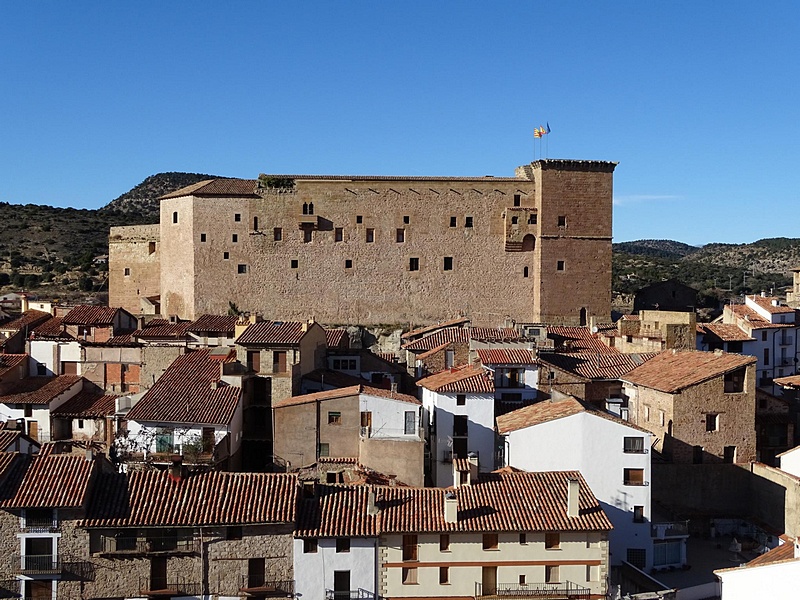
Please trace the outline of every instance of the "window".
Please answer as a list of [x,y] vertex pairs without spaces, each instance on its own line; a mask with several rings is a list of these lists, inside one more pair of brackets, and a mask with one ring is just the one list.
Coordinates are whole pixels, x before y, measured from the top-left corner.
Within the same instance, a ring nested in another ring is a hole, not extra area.
[[[348,370],[356,370],[356,360],[354,359],[349,359],[348,364]],[[343,363],[344,365],[344,360]]]
[[363,222],[363,216],[361,215],[357,215],[356,218],[356,223],[358,224],[362,224]]
[[353,261],[350,259],[346,259],[345,262],[345,268],[347,269],[351,269],[353,265]]
[[403,218],[404,225],[405,224],[409,224],[410,222],[410,216],[406,215]]
[[350,552],[350,538],[336,538],[336,553],[346,553]]
[[313,233],[311,229],[304,229],[303,232],[303,243],[310,243],[312,240]]
[[535,213],[530,213],[528,219],[528,224],[532,224],[533,225],[537,224],[537,214]]
[[559,565],[545,565],[545,577],[546,583],[557,583],[560,581],[559,574]]
[[763,353],[763,362],[765,366],[770,364],[769,363],[769,348],[764,348]]
[[473,217],[471,216],[466,216],[465,219],[465,228],[472,228],[473,226]]
[[647,405],[645,405],[643,409],[644,411],[644,419],[649,421],[650,415],[650,407]]
[[124,276],[130,276],[130,268],[126,267],[125,269],[124,267]]
[[440,534],[440,552],[450,552],[450,538],[449,534]]
[[402,585],[408,585],[417,584],[417,567],[411,567],[407,568],[402,568]]
[[237,273],[240,274],[246,274],[248,270],[248,269],[246,264],[238,264],[237,267]]
[[418,561],[418,539],[416,534],[408,534],[403,536],[402,561]]
[[665,413],[663,410],[659,410],[659,423],[662,427],[663,426],[665,425]]
[[453,368],[455,361],[455,351],[449,349],[445,351],[445,369]]
[[156,242],[152,242],[152,241],[148,243],[148,253],[151,254],[155,253],[156,249]]
[[526,575],[524,574],[520,574],[518,578],[519,585],[521,586],[525,586],[526,584]]
[[328,411],[328,424],[333,425],[341,425],[342,419],[341,412],[335,411]]
[[519,543],[522,545],[526,545],[527,543],[527,538],[526,533],[522,532],[519,535]]
[[457,394],[456,398],[456,402],[457,406],[464,406],[466,403],[466,395],[464,394]]
[[640,569],[644,569],[646,565],[646,549],[628,548],[626,557],[628,562],[636,567]]
[[232,234],[232,243],[237,243],[238,241],[238,234]]
[[659,566],[675,565],[681,563],[681,555],[683,542],[679,540],[666,540],[662,541],[654,541],[653,548],[653,566]]
[[454,415],[453,420],[453,435],[455,436],[464,437],[468,435],[468,415]]
[[450,219],[450,225],[448,225],[452,228],[455,228],[457,225],[457,217],[455,216],[451,216]]
[[632,485],[641,486],[645,484],[644,479],[644,469],[637,469],[626,468],[624,471],[624,485]]
[[564,271],[565,269],[565,261],[561,260],[557,261],[557,270],[560,271]]
[[414,435],[416,432],[416,411],[405,411],[404,420],[404,433],[407,435]]
[[711,432],[718,431],[719,422],[718,421],[718,414],[710,414],[706,414],[705,424],[706,426],[705,428],[707,432]]
[[545,549],[560,549],[560,534],[557,532],[546,532],[545,535]]
[[226,529],[226,540],[241,540],[243,535],[242,526],[227,526]]
[[736,463],[736,446],[725,446],[723,452],[723,462],[728,463]]
[[177,212],[173,212],[173,216],[172,220],[173,224],[177,224],[178,222],[178,212],[176,211]]
[[304,539],[303,544],[303,553],[318,553],[318,540],[315,538],[307,538],[309,539]]
[[24,417],[32,417],[32,405],[28,404],[24,404]]
[[327,443],[320,443],[319,446],[319,456],[321,457],[325,457],[330,456],[329,448],[329,444]]
[[297,269],[298,267],[298,261],[297,259],[293,259],[290,264],[292,269]]
[[740,393],[744,391],[744,383],[746,371],[744,367],[724,374],[724,393]]
[[512,225],[517,225],[519,220],[519,217],[517,216],[513,216],[511,220]]
[[482,546],[483,550],[498,550],[498,534],[494,533],[483,533],[483,539]]
[[205,243],[207,240],[207,234],[205,233],[201,233],[200,236],[200,241],[201,243]]
[[82,419],[78,419],[78,423],[77,425],[78,429],[83,429],[84,427],[84,420]]
[[260,351],[257,350],[253,351],[247,351],[247,363],[248,371],[260,372]]
[[309,214],[308,211],[308,203],[304,203],[302,207],[302,214],[305,215]]
[[253,229],[254,231],[258,231],[259,227],[258,217],[254,215],[253,220]]
[[273,230],[273,237],[274,241],[281,241],[282,239],[282,228],[276,226]]
[[527,266],[523,268],[523,276],[524,278],[528,278],[529,276],[529,266],[528,268]]
[[439,584],[444,585],[449,584],[449,567],[445,566],[441,566],[439,569]]
[[566,227],[567,222],[566,221],[566,216],[558,216],[558,222],[557,220],[558,226],[559,227]]
[[762,341],[767,341],[767,335],[768,335],[767,331],[762,331],[761,336]]
[[640,523],[644,522],[644,506],[640,506],[636,505],[633,509],[633,523]]
[[286,351],[273,351],[273,373],[287,373],[287,355]]
[[443,270],[446,271],[452,271],[453,269],[453,257],[444,257],[443,266]]
[[225,251],[223,254],[223,258],[224,260],[228,260],[230,257],[230,256],[229,252]]
[[409,270],[412,271],[418,271],[419,269],[419,258],[415,257],[411,257],[409,260]]
[[623,449],[624,453],[645,453],[644,441],[644,437],[624,437],[624,447]]
[[335,228],[334,233],[334,241],[337,242],[342,242],[343,240],[343,228],[339,227],[340,228]]
[[374,229],[372,228],[367,228],[366,231],[366,243],[370,243],[374,242]]
[[515,207],[519,207],[521,203],[521,195],[519,194],[514,194],[513,199],[513,206]]
[[399,243],[403,243],[405,240],[405,229],[399,227],[396,231],[396,242]]
[[239,213],[235,213],[234,216],[234,221],[237,222],[241,222],[241,214]]

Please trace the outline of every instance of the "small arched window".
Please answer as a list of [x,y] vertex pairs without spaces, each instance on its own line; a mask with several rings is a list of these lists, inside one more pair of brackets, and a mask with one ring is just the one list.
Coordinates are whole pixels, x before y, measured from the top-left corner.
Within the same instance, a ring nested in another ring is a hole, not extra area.
[[524,236],[522,243],[522,251],[533,251],[535,248],[535,238],[532,234],[528,234]]
[[523,270],[523,277],[525,278],[529,277],[529,267],[525,266]]
[[178,223],[178,212],[176,211],[174,212],[173,213],[173,217],[172,222],[174,223]]
[[314,213],[314,206],[312,201],[308,206],[308,213],[309,215],[313,215]]
[[512,224],[513,225],[517,225],[519,220],[519,217],[517,216],[513,216],[511,220]]
[[309,214],[309,208],[308,203],[305,203],[304,202],[302,211],[303,215],[305,215]]

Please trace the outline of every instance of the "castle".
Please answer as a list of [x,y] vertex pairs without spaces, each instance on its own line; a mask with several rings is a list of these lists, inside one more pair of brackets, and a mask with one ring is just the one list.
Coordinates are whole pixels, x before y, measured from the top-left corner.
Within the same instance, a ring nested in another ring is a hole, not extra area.
[[124,307],[134,314],[155,313],[193,319],[205,313],[225,314],[231,301],[242,311],[260,312],[277,320],[301,320],[311,316],[326,324],[423,324],[466,314],[474,325],[494,326],[511,321],[522,323],[585,324],[594,316],[607,321],[611,311],[612,182],[615,162],[544,159],[516,168],[515,177],[403,177],[262,175],[257,179],[217,179],[200,182],[161,197],[160,224],[112,228],[109,239],[110,305]]

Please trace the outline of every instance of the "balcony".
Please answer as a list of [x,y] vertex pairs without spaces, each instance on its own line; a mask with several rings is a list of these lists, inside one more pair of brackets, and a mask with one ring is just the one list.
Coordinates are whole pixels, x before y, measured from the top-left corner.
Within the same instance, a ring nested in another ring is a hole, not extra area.
[[247,596],[270,597],[294,597],[294,592],[295,584],[294,580],[274,581],[269,581],[265,580],[264,576],[242,575],[240,583],[240,592]]
[[190,581],[183,577],[177,576],[170,576],[168,577],[140,577],[139,582],[139,588],[141,595],[149,597],[193,596],[199,596],[202,592],[201,586],[199,582]]
[[360,588],[356,590],[340,591],[326,589],[326,600],[368,600],[376,598],[375,594],[366,590]]
[[166,534],[101,536],[101,554],[111,556],[184,555],[200,554],[200,540],[194,537],[190,532],[186,534],[170,535]]
[[483,586],[480,582],[476,582],[475,598],[524,598],[547,599],[564,599],[587,600],[591,598],[591,590],[571,582],[567,581],[558,583],[502,584],[496,584],[493,590]]
[[56,555],[35,555],[25,554],[16,556],[12,563],[19,566],[16,571],[16,574],[28,576],[45,575],[51,576],[54,575],[60,575],[62,570],[62,565],[60,557]]
[[681,537],[687,537],[689,534],[688,521],[679,521],[675,522],[651,523],[651,537],[655,539],[661,539]]

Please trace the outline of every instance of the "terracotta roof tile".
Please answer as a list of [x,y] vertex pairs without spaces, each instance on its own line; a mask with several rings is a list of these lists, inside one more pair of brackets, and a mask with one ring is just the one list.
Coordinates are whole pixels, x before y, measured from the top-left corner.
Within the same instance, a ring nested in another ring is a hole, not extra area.
[[22,380],[13,386],[6,395],[0,396],[0,402],[6,404],[48,404],[51,400],[75,386],[82,384],[82,377],[75,375],[62,375],[50,378],[38,377]]
[[294,523],[296,516],[297,479],[295,475],[288,474],[209,472],[186,475],[178,481],[171,479],[168,471],[133,471],[127,474],[102,474],[97,484],[85,519],[78,524],[83,527],[181,526],[239,525],[275,523]]
[[778,546],[748,562],[744,567],[752,567],[765,565],[788,560],[794,560],[794,543],[788,542]]
[[549,338],[553,339],[557,349],[562,351],[573,352],[584,351],[614,353],[617,351],[609,347],[599,338],[597,334],[593,334],[588,328],[575,326],[548,326],[547,329]]
[[465,317],[459,317],[453,319],[422,327],[411,330],[401,335],[401,339],[405,340],[414,337],[420,336],[433,331],[458,325],[469,323],[470,319]]
[[267,344],[272,344],[287,345],[298,344],[306,333],[303,329],[304,322],[281,322],[263,321],[251,325],[237,338],[236,344],[252,344],[256,345]]
[[78,508],[85,504],[92,474],[95,468],[95,462],[86,460],[83,456],[52,454],[47,456],[39,455],[23,456],[16,467],[18,471],[0,488],[0,505],[4,508]]
[[0,354],[0,380],[5,375],[22,365],[27,366],[28,354]]
[[0,326],[0,329],[7,331],[19,331],[28,328],[28,330],[32,330],[47,320],[54,318],[50,313],[34,310],[28,310],[20,316]]
[[153,320],[143,328],[135,331],[130,335],[134,339],[183,339],[187,337],[187,333],[192,323],[187,321],[177,323],[163,322]]
[[[0,453],[5,454],[7,449],[13,444],[22,436],[22,432],[20,430],[2,429],[0,432]],[[0,473],[2,473],[2,468],[0,468]]]
[[429,351],[450,342],[468,342],[470,339],[470,334],[468,328],[456,327],[450,327],[439,330],[428,336],[403,344],[401,348],[412,351],[418,350],[423,351]]
[[75,396],[65,402],[57,408],[50,411],[51,415],[55,417],[94,418],[113,416],[116,409],[115,402],[119,395],[108,395],[87,390],[83,390]]
[[772,323],[760,315],[754,310],[744,305],[728,305],[732,313],[747,323],[747,326],[753,329],[778,328],[790,328],[798,326],[794,323]]
[[469,329],[470,333],[470,338],[474,340],[481,340],[485,341],[492,340],[515,340],[521,337],[519,332],[513,328],[499,328],[473,327]]
[[192,195],[197,196],[221,196],[225,197],[250,196],[256,196],[256,191],[257,180],[251,179],[220,178],[206,180],[181,188],[173,192],[163,195],[158,199],[166,199]]
[[195,333],[202,333],[206,332],[213,333],[223,333],[233,335],[235,331],[235,326],[238,320],[238,316],[222,315],[217,315],[203,314],[193,322],[189,324],[188,331]]
[[456,392],[473,393],[494,393],[494,383],[490,373],[478,366],[468,365],[443,371],[427,377],[417,382],[418,386],[440,393]]
[[658,355],[658,353],[648,353],[624,354],[617,351],[600,353],[590,352],[560,353],[542,353],[539,357],[540,363],[552,365],[557,368],[587,379],[618,379],[631,371],[640,365]]
[[205,349],[190,352],[176,358],[163,374],[128,413],[126,418],[133,421],[148,422],[183,423],[224,425],[230,423],[240,399],[241,388],[221,383],[214,387],[221,380],[221,362],[211,356],[211,350]]
[[[453,345],[454,342],[447,341],[440,345],[424,352],[415,356],[417,360],[424,360],[436,355],[440,353]],[[465,341],[460,343],[466,343]]]
[[585,412],[649,434],[649,431],[598,409],[588,404],[581,402],[572,396],[558,400],[545,400],[496,417],[498,432],[504,434],[558,419]]
[[327,329],[326,327],[325,331],[327,346],[330,348],[335,348],[341,345],[346,348],[349,347],[349,336],[345,329]]
[[800,387],[800,375],[794,375],[792,376],[777,378],[773,380],[776,384],[787,387]]
[[416,398],[407,394],[403,394],[380,388],[363,385],[353,386],[317,392],[298,396],[294,396],[286,398],[273,404],[274,408],[304,404],[364,394],[395,400],[406,402],[418,405],[422,403]]
[[781,314],[794,313],[795,309],[785,305],[780,304],[780,299],[777,297],[771,297],[756,295],[747,297],[757,305],[771,314]]
[[489,348],[485,349],[477,349],[477,354],[482,364],[518,364],[522,365],[529,364],[534,364],[538,362],[536,358],[536,353],[530,350],[522,348]]
[[83,305],[79,305],[70,310],[63,318],[63,324],[68,325],[89,325],[94,326],[111,325],[115,316],[120,309],[106,306]]
[[710,335],[724,342],[735,341],[753,341],[752,337],[735,324],[715,323],[698,323],[697,328],[699,333]]
[[756,357],[720,352],[680,351],[669,350],[659,354],[624,376],[624,380],[635,384],[669,393],[674,393],[680,390],[707,380],[733,370],[757,362]]
[[298,520],[295,537],[374,537],[378,535],[378,516],[369,514],[368,510],[371,487],[362,485],[317,485],[315,497],[301,500],[299,505]]
[[365,383],[364,379],[334,370],[324,368],[322,369],[317,369],[308,373],[303,376],[303,380],[322,384],[339,388],[357,385],[361,385]]
[[46,320],[35,328],[34,328],[32,332],[35,338],[65,338],[69,339],[73,337],[65,332],[62,327],[63,317],[53,317],[53,318]]

